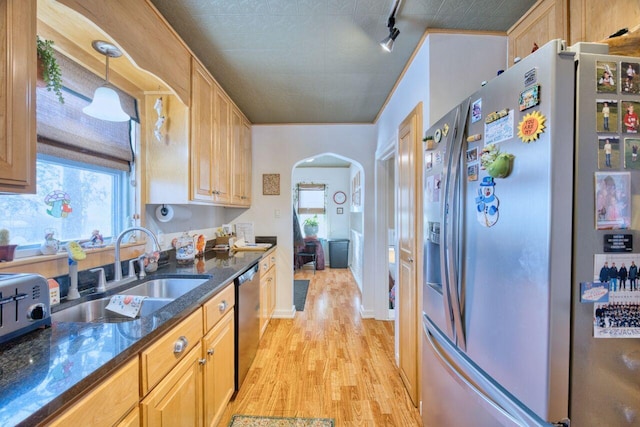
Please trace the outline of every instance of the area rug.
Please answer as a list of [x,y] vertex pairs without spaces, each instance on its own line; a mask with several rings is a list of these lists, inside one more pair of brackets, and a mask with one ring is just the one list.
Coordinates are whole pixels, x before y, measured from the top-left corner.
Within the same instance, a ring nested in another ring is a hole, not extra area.
[[307,293],[310,280],[294,280],[294,304],[297,311],[304,311]]
[[270,417],[260,416],[240,415],[237,414],[232,417],[229,427],[334,427],[334,420],[326,418],[302,418],[280,417]]

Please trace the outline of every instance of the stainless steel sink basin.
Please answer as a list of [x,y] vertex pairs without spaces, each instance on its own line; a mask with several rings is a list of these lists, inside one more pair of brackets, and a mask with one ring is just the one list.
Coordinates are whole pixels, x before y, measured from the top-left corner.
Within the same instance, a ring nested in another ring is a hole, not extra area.
[[197,278],[160,278],[147,281],[118,293],[128,295],[145,296],[155,298],[167,298],[176,299],[208,281],[208,279]]
[[[94,323],[116,323],[132,321],[133,319],[129,317],[120,315],[111,311],[106,310],[106,307],[109,303],[111,297],[104,297],[104,298],[88,301],[67,308],[52,314],[52,321],[57,322],[71,322]],[[139,316],[145,316],[154,312],[173,301],[173,298],[146,298],[142,304],[139,314]]]

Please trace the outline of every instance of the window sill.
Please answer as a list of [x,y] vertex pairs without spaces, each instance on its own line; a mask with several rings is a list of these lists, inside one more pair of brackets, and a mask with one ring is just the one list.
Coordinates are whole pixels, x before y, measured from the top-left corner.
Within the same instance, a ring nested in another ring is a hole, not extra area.
[[[21,258],[8,262],[0,262],[0,273],[36,273],[48,278],[69,274],[69,269],[68,256],[66,252],[60,252],[54,255],[43,255]],[[114,263],[114,246],[108,246],[103,248],[89,249],[85,250],[87,257],[83,260],[78,262],[78,270],[82,271],[100,266]],[[137,257],[145,252],[146,241],[137,243],[127,244],[121,244],[121,260],[125,260]]]

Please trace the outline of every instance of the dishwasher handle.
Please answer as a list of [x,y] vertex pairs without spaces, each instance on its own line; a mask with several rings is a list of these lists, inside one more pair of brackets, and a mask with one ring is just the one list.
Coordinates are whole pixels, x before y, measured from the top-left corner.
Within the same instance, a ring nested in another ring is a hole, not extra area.
[[259,273],[259,263],[256,263],[247,270],[236,279],[237,283],[238,287],[239,286],[246,282],[253,280],[254,276]]

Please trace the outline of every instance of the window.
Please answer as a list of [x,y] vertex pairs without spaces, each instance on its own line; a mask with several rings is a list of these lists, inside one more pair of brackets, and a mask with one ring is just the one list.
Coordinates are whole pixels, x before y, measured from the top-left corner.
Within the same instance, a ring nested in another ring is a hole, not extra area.
[[320,238],[326,238],[328,229],[327,225],[326,208],[326,185],[322,184],[303,184],[301,183],[297,185],[298,211],[299,220],[302,225],[304,230],[304,220],[315,217],[318,221],[318,231],[317,236]]
[[35,195],[0,195],[0,228],[7,228],[11,234],[11,243],[19,245],[17,257],[36,255],[47,234],[53,232],[55,238],[64,242],[72,240],[89,240],[94,230],[98,230],[105,240],[116,235],[128,224],[127,219],[133,211],[134,192],[129,183],[129,178],[135,168],[133,147],[137,146],[139,127],[136,100],[120,90],[119,95],[122,106],[133,119],[127,122],[111,122],[99,120],[88,116],[81,111],[88,104],[95,88],[104,84],[104,80],[56,51],[56,57],[62,73],[64,103],[60,103],[55,93],[42,88],[36,88],[37,151],[38,155],[36,167],[37,185]]
[[129,214],[128,201],[130,197],[127,182],[128,172],[40,155],[37,162],[37,193],[33,195],[0,195],[0,228],[10,229],[12,244],[19,244],[19,250],[39,247],[44,240],[45,233],[52,230],[55,234],[55,238],[64,241],[89,239],[93,230],[99,230],[104,239],[111,237],[123,228]]

